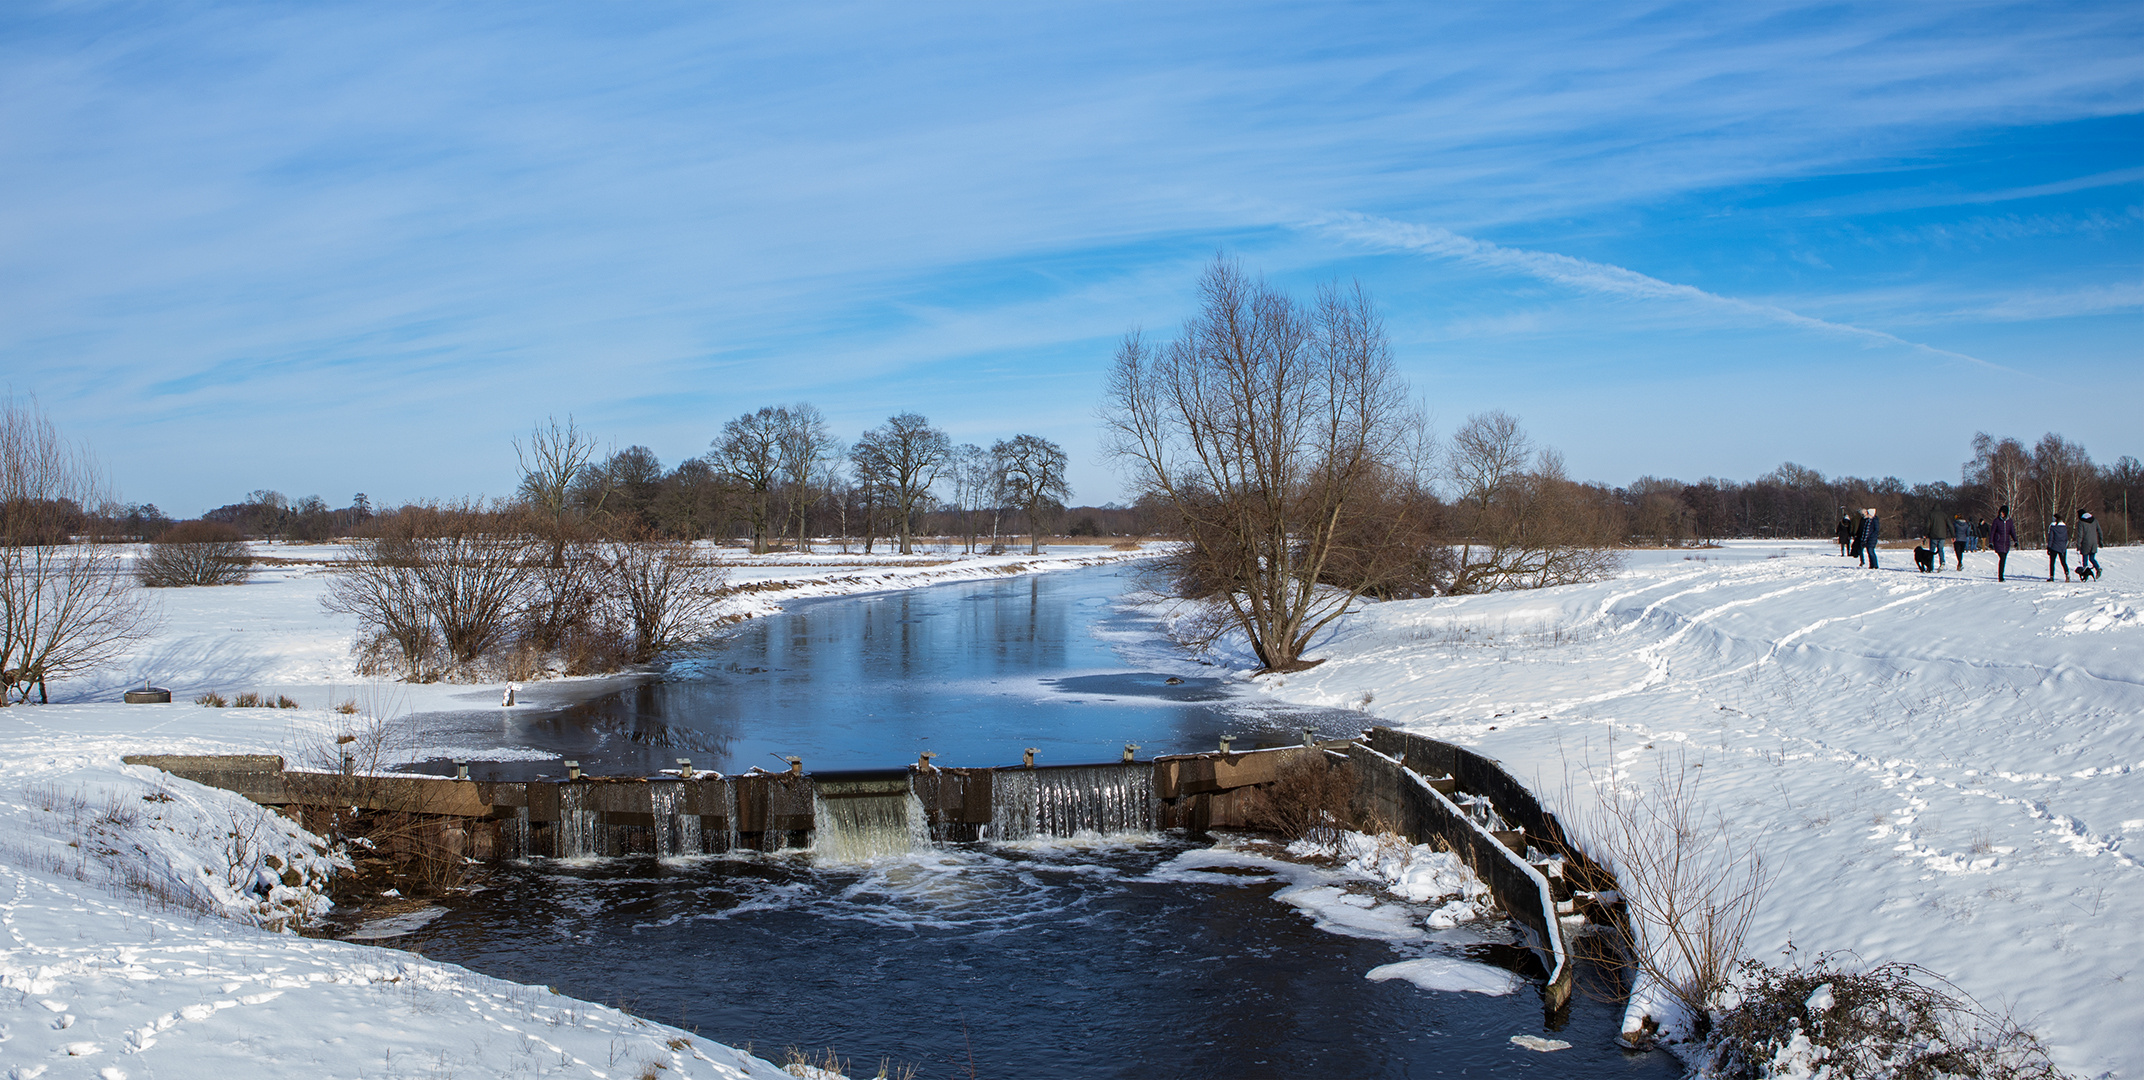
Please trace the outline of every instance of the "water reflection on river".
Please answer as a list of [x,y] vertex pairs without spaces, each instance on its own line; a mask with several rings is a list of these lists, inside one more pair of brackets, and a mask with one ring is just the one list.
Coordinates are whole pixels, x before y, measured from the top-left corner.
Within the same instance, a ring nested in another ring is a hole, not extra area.
[[[786,613],[742,625],[715,654],[678,665],[667,677],[534,718],[492,710],[423,718],[445,741],[535,748],[578,760],[594,774],[650,773],[689,756],[698,770],[780,769],[779,756],[796,755],[812,770],[896,767],[928,749],[941,765],[978,766],[1018,763],[1026,746],[1040,749],[1042,764],[1116,761],[1127,742],[1140,745],[1140,756],[1213,748],[1222,733],[1237,733],[1241,749],[1266,741],[1297,741],[1304,725],[1340,737],[1361,730],[1361,713],[1277,704],[1156,647],[1153,620],[1114,604],[1132,585],[1133,568],[1109,566],[863,596],[798,601]],[[559,770],[546,762],[479,764],[479,778],[524,779]],[[452,772],[443,762],[428,771]]]

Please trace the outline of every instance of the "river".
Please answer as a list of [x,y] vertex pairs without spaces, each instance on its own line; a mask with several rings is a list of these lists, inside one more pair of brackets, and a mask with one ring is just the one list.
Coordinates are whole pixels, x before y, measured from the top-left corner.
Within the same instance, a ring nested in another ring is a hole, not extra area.
[[[1528,957],[1496,921],[1430,932],[1417,911],[1341,868],[1288,865],[1258,845],[1168,834],[1023,843],[942,845],[860,865],[824,865],[808,852],[663,860],[636,858],[512,863],[402,945],[485,972],[612,1004],[781,1060],[784,1049],[834,1049],[868,1077],[883,1059],[926,1076],[1028,1076],[1678,1076],[1665,1053],[1629,1054],[1611,1044],[1620,1010],[1583,994],[1562,1016],[1544,1017]],[[550,750],[597,773],[651,772],[689,755],[697,768],[733,772],[795,754],[812,770],[887,767],[932,750],[942,765],[1011,765],[1033,746],[1044,763],[1113,761],[1132,742],[1142,756],[1212,747],[1227,732],[1242,746],[1359,731],[1362,713],[1277,706],[1203,670],[1164,645],[1150,617],[1117,604],[1136,571],[1118,566],[798,603],[787,613],[744,625],[717,654],[675,667],[667,678],[501,729],[495,712],[430,718],[438,724],[488,725],[501,746]],[[1364,977],[1382,964],[1435,956],[1524,972],[1528,981],[1505,995],[1436,991]],[[1399,914],[1378,929],[1338,931],[1329,914],[1352,906]],[[556,771],[543,762],[478,765],[501,779]],[[1570,1048],[1544,1053],[1512,1044],[1513,1035],[1563,1040]]]

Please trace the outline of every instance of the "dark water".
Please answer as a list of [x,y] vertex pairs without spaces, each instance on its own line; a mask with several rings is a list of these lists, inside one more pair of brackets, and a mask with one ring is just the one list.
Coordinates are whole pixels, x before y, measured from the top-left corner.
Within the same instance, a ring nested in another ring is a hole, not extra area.
[[[1679,1072],[1665,1054],[1629,1055],[1612,1045],[1620,1010],[1583,998],[1551,1024],[1532,981],[1507,996],[1427,991],[1402,981],[1370,982],[1364,974],[1379,965],[1422,955],[1454,955],[1526,970],[1527,961],[1502,924],[1445,933],[1452,940],[1374,941],[1319,931],[1297,907],[1271,898],[1282,885],[1254,871],[1169,872],[1171,857],[1206,846],[1178,837],[1133,844],[964,845],[860,868],[813,868],[807,856],[511,866],[487,892],[434,923],[414,945],[429,956],[629,1009],[777,1059],[785,1048],[834,1048],[868,1077],[882,1059],[919,1066],[919,1077],[966,1076],[970,1052],[977,1077],[1424,1077],[1504,1075],[1671,1078]],[[1570,1049],[1541,1054],[1508,1041],[1521,1033],[1566,1040]]]
[[[883,594],[799,601],[783,614],[742,624],[717,652],[676,664],[666,677],[554,712],[507,714],[494,710],[422,718],[428,728],[465,741],[546,750],[598,774],[647,774],[690,756],[696,769],[738,773],[755,765],[779,770],[781,756],[796,755],[813,771],[897,767],[931,750],[940,766],[1019,764],[1024,748],[1036,747],[1042,765],[1117,761],[1126,743],[1140,744],[1139,756],[1215,748],[1221,733],[1236,734],[1238,748],[1301,740],[1304,725],[1324,736],[1355,735],[1366,721],[1358,712],[1279,705],[1207,674],[1179,656],[1158,653],[1151,619],[1115,608],[1136,570],[1101,567]],[[560,773],[554,761],[477,764],[480,779],[524,779]],[[435,762],[424,770],[451,775],[451,765]],[[1145,663],[1123,652],[1148,650]]]
[[[1172,862],[1211,841],[1152,836],[1104,841],[945,846],[862,866],[817,866],[809,853],[664,861],[642,858],[504,865],[485,890],[402,944],[481,971],[612,1004],[780,1059],[784,1047],[834,1048],[869,1077],[882,1057],[942,1077],[986,1077],[1393,1077],[1499,1075],[1672,1078],[1679,1070],[1664,1054],[1627,1055],[1611,1044],[1620,1010],[1582,997],[1560,1018],[1544,1018],[1531,962],[1502,925],[1404,941],[1353,938],[1319,929],[1300,907],[1273,898],[1291,883],[1261,872],[1174,872]],[[467,714],[463,735],[575,757],[594,773],[648,773],[689,755],[697,768],[735,772],[794,753],[812,770],[894,767],[932,749],[942,765],[1007,765],[1035,746],[1046,765],[1115,760],[1130,741],[1142,756],[1211,747],[1227,731],[1243,746],[1359,731],[1361,713],[1273,706],[1160,650],[1150,623],[1111,605],[1131,584],[1126,570],[1106,568],[801,603],[784,615],[747,624],[694,674],[688,671],[550,716]],[[1433,991],[1364,976],[1380,964],[1431,954],[1461,955],[1525,972],[1529,982],[1508,996]],[[1572,1048],[1543,1054],[1508,1042],[1521,1033],[1565,1039]],[[501,763],[476,770],[507,779],[556,769],[534,763]],[[1332,881],[1373,899],[1372,885]]]

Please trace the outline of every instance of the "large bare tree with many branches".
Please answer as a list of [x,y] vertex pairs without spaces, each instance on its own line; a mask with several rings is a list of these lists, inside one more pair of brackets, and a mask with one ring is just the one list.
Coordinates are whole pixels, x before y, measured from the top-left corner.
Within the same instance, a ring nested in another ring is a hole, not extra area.
[[1422,423],[1394,366],[1380,317],[1362,287],[1327,286],[1306,306],[1247,274],[1233,261],[1218,257],[1199,281],[1200,309],[1175,340],[1156,347],[1135,331],[1119,347],[1103,413],[1111,449],[1140,491],[1170,507],[1188,544],[1188,576],[1241,629],[1267,672],[1310,666],[1303,655],[1316,633],[1345,612],[1380,577],[1375,567],[1359,566],[1337,578],[1336,546],[1386,487],[1418,471]]

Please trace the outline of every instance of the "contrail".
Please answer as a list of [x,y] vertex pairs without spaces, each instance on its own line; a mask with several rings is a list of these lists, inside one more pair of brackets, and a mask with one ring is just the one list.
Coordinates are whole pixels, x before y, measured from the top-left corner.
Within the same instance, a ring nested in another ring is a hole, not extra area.
[[1498,270],[1511,271],[1590,292],[1641,299],[1689,301],[1727,309],[1771,322],[1858,338],[1871,343],[1903,347],[1931,355],[1966,361],[1992,370],[2021,375],[2012,369],[1969,355],[1907,340],[1886,332],[1807,316],[1781,307],[1723,296],[1690,286],[1671,283],[1620,267],[1558,254],[1507,247],[1453,233],[1449,230],[1352,212],[1332,212],[1305,221],[1302,227],[1354,242],[1448,258]]

